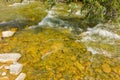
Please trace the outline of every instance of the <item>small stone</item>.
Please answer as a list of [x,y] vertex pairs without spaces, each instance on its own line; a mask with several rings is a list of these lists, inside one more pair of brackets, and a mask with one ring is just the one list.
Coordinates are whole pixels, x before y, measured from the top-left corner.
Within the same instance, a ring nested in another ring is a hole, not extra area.
[[24,80],[26,76],[26,74],[24,73],[20,73],[20,75],[14,80]]
[[10,69],[10,66],[4,66],[5,69]]
[[6,62],[10,61],[17,62],[17,61],[21,56],[21,54],[17,53],[4,53],[0,54],[0,62]]
[[0,65],[0,69],[1,69],[5,66],[3,64],[1,67]]
[[102,66],[102,70],[106,73],[110,73],[111,71],[111,67],[107,64],[103,64]]
[[21,65],[23,64],[15,63],[13,64],[11,64],[10,67],[10,74],[13,74],[18,75],[21,71],[23,66]]
[[6,72],[4,72],[3,71],[2,76],[6,76]]
[[3,31],[2,33],[2,37],[9,37],[13,36],[15,32],[13,31]]

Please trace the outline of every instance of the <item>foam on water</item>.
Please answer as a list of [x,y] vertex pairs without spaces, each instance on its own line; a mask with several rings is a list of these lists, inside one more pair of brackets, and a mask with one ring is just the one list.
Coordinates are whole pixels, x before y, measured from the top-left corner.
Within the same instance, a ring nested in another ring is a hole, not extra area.
[[104,24],[99,24],[97,25],[96,26],[92,28],[88,28],[86,32],[81,33],[80,35],[82,38],[80,41],[84,42],[88,50],[89,51],[93,53],[91,54],[98,54],[96,53],[101,54],[102,54],[106,55],[110,57],[111,55],[111,53],[118,53],[118,50],[115,48],[111,48],[114,50],[110,51],[107,51],[110,49],[106,49],[106,50],[101,46],[104,46],[104,44],[107,45],[108,48],[109,45],[114,47],[119,44],[120,37],[119,33],[118,35],[117,32],[115,33],[114,29],[115,31],[115,26],[114,25]]
[[[82,33],[81,36],[83,37],[81,41],[86,42],[84,41],[92,40],[90,41],[95,41],[95,37],[99,38],[97,37],[102,38],[103,38],[103,37],[107,39],[105,40],[110,39],[115,39],[120,40],[120,35],[117,34],[113,32],[109,31],[104,28],[101,28],[100,25],[102,24],[99,24],[93,28],[88,28],[87,31]],[[98,39],[97,38],[97,40],[98,40]]]

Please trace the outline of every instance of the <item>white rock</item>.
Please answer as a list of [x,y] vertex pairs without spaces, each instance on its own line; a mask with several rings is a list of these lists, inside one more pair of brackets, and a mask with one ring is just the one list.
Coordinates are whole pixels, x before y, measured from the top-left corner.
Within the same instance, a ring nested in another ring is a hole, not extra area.
[[21,56],[21,54],[17,53],[3,53],[1,54],[0,55],[0,62],[4,62],[11,61],[16,62]]
[[2,76],[6,76],[6,72],[4,72],[3,71]]
[[5,69],[10,69],[10,66],[4,66]]
[[26,76],[26,74],[24,73],[20,73],[20,75],[14,80],[24,80]]
[[21,71],[23,66],[21,65],[23,64],[15,63],[13,64],[11,64],[10,67],[10,74],[13,74],[18,75]]
[[2,37],[10,37],[14,35],[16,33],[12,31],[3,31],[2,33]]

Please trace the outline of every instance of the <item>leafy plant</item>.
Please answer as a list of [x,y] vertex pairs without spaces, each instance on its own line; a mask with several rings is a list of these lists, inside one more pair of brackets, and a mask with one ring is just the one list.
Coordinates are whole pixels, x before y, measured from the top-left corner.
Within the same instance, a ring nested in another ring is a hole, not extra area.
[[90,20],[94,20],[109,21],[109,20],[113,21],[117,20],[120,14],[119,15],[120,9],[119,10],[120,4],[120,0],[83,0],[83,4],[82,11],[85,10],[88,12],[86,13],[85,17]]

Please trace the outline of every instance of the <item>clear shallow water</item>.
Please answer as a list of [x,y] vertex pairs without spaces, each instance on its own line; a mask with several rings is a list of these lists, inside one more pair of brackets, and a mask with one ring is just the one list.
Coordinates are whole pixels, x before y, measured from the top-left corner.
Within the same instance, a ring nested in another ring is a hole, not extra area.
[[[114,24],[114,25],[109,23],[103,24],[99,24],[90,28],[86,25],[86,30],[80,25],[79,16],[77,17],[75,16],[71,18],[71,16],[66,16],[69,14],[66,10],[62,12],[59,14],[56,13],[60,11],[54,11],[54,9],[62,10],[65,8],[61,8],[55,7],[52,11],[48,11],[48,15],[39,22],[38,25],[32,26],[24,30],[20,31],[17,32],[14,36],[10,38],[4,39],[0,42],[0,52],[4,53],[9,52],[17,52],[22,54],[22,58],[20,59],[20,63],[22,63],[24,67],[23,70],[27,75],[26,80],[35,80],[33,79],[39,80],[37,79],[44,80],[69,80],[73,79],[80,80],[104,80],[102,79],[109,80],[119,80],[120,78],[120,64],[119,60],[120,46],[120,39],[119,41],[120,35],[120,26]],[[65,12],[66,11],[65,15],[61,14],[61,13]],[[60,14],[64,16],[59,16]]]
[[78,24],[82,23],[78,21],[74,22],[74,21],[71,22],[70,20],[74,19],[72,18],[73,19],[69,18],[72,16],[65,17],[64,15],[63,18],[59,17],[59,14],[58,16],[57,11],[54,11],[55,7],[54,8],[49,11],[48,10],[48,15],[40,22],[39,22],[38,26],[47,26],[54,27],[56,28],[61,27],[65,29],[69,29],[71,32],[78,33],[74,35],[79,36],[80,36],[80,39],[76,40],[78,42],[83,42],[86,46],[88,50],[89,51],[90,51],[94,54],[104,54],[106,56],[110,57],[115,56],[119,56],[120,50],[120,35],[119,31],[120,33],[120,28],[119,24],[106,23],[104,24],[100,23],[95,26],[92,27],[94,28],[88,28],[90,27],[86,26],[86,31],[85,28]]

